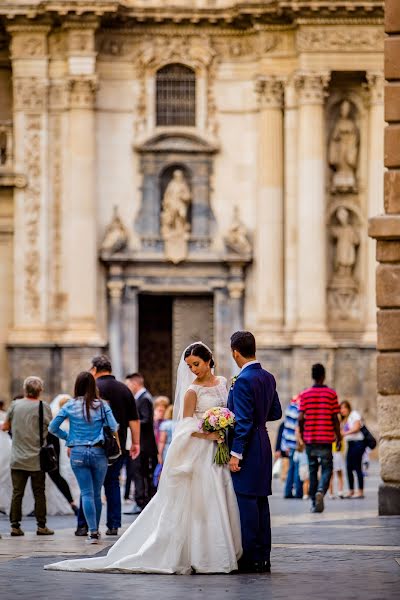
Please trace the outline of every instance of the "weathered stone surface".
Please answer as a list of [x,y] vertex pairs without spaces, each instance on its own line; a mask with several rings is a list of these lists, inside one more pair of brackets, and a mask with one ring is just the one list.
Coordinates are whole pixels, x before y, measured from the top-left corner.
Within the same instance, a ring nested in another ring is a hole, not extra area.
[[400,63],[399,59],[400,53],[400,38],[394,37],[390,37],[385,39],[385,60],[384,65],[385,78],[389,80],[396,79],[400,79]]
[[400,309],[387,309],[378,311],[377,315],[378,331],[378,341],[377,346],[379,350],[398,350],[400,343]]
[[[399,437],[400,433],[399,429],[400,425],[400,394],[396,395],[390,395],[386,396],[382,395],[378,395],[378,417],[379,429],[381,438],[392,438]],[[399,379],[399,370],[397,376]]]
[[[384,177],[384,197],[385,213],[400,213],[400,170],[391,170],[385,172]],[[399,112],[400,110],[400,97],[399,99]]]
[[391,263],[400,261],[400,241],[377,241],[377,247],[376,258],[378,262],[385,263]]
[[398,352],[387,352],[378,354],[377,361],[377,373],[378,391],[382,394],[388,395],[389,394],[400,394],[400,351]]
[[385,121],[390,122],[400,121],[400,83],[395,82],[386,84],[385,89]]
[[379,487],[378,500],[378,507],[379,515],[383,516],[396,515],[400,515],[400,485],[392,485],[384,484]]
[[384,265],[379,265],[377,269],[376,280],[377,306],[381,307],[400,307],[400,264],[388,264]]
[[385,31],[388,33],[400,33],[400,2],[397,0],[386,0],[385,5]]
[[[400,439],[391,439],[389,440],[385,439],[380,441],[379,449],[379,453],[381,468],[381,477],[385,483],[393,483],[398,484],[400,481]],[[400,423],[397,423],[397,427],[399,430]]]
[[[384,147],[384,160],[385,166],[391,168],[395,168],[400,167],[400,125],[391,125],[385,128]],[[400,56],[400,45],[399,47],[399,58]],[[400,65],[400,60],[398,57],[398,62]]]
[[400,215],[382,215],[374,217],[369,220],[369,226],[368,235],[373,238],[377,239],[400,240]]

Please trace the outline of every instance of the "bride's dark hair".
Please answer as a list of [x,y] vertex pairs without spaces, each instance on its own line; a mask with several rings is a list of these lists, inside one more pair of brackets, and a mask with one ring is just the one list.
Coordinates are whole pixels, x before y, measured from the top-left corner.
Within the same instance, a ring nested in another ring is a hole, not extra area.
[[210,367],[213,368],[215,364],[211,351],[207,347],[202,344],[195,343],[190,346],[186,350],[184,355],[184,359],[190,356],[196,356],[200,358],[206,362],[210,361]]

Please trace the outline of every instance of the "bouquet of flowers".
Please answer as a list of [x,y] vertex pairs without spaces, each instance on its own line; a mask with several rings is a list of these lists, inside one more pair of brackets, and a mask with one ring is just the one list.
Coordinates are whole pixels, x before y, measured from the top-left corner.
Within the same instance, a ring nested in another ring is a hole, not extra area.
[[215,407],[206,411],[203,415],[199,423],[199,430],[205,432],[220,432],[220,439],[218,442],[218,448],[214,460],[215,463],[219,465],[226,465],[230,459],[229,450],[225,440],[225,435],[228,427],[233,427],[235,422],[235,415],[228,408],[222,407]]

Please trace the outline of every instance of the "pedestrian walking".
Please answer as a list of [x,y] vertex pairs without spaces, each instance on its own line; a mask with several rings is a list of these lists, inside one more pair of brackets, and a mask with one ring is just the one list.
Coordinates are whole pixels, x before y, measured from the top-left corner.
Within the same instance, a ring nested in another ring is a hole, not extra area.
[[[309,463],[310,483],[309,493],[312,503],[311,512],[324,512],[324,497],[328,489],[333,469],[332,444],[335,440],[340,445],[341,438],[340,427],[338,416],[340,409],[336,392],[324,384],[325,378],[325,368],[321,363],[313,364],[311,374],[314,382],[313,386],[300,393],[299,431],[300,435],[300,443],[305,443]],[[321,476],[318,480],[318,472],[321,466]]]
[[[133,478],[135,489],[135,501],[136,503],[129,514],[139,514],[148,503],[154,494],[156,490],[153,484],[153,476],[157,463],[157,448],[154,431],[153,403],[153,399],[151,395],[144,385],[144,377],[139,373],[132,373],[126,376],[125,382],[132,393],[134,397],[140,422],[140,454],[137,458],[128,460],[127,479],[127,487],[129,490],[131,481]],[[125,498],[127,495],[127,488],[125,492]]]
[[[342,430],[342,434],[347,443],[346,466],[348,483],[349,489],[348,498],[364,498],[364,477],[362,467],[362,460],[365,449],[364,435],[361,431],[362,421],[361,414],[357,411],[352,409],[351,404],[346,400],[341,402],[340,406],[340,410],[343,421]],[[358,493],[354,492],[354,472],[356,473],[358,481]]]
[[[52,434],[67,441],[67,445],[70,449],[71,466],[80,487],[82,508],[89,530],[88,543],[99,543],[99,526],[102,508],[101,495],[101,489],[107,472],[108,462],[104,447],[104,438],[103,427],[106,422],[113,432],[117,432],[118,425],[108,404],[99,398],[94,377],[90,372],[81,372],[77,377],[75,384],[74,398],[64,405],[50,424],[49,429]],[[65,419],[69,419],[69,432],[60,428]]]
[[287,452],[289,460],[289,465],[284,492],[284,498],[289,499],[296,498],[301,499],[303,495],[303,486],[299,474],[299,463],[296,454],[297,442],[298,444],[297,435],[300,396],[295,396],[291,401],[285,410],[284,425],[281,444],[282,449]]
[[10,513],[11,531],[11,536],[23,536],[24,532],[20,527],[22,516],[22,503],[28,479],[30,479],[35,505],[34,509],[37,522],[37,535],[53,535],[54,531],[46,526],[45,474],[41,469],[39,456],[41,447],[39,426],[40,428],[39,414],[41,402],[43,409],[43,438],[46,439],[49,424],[52,418],[50,406],[39,399],[43,389],[43,382],[39,377],[31,376],[25,379],[23,387],[24,391],[24,397],[12,402],[2,427],[3,431],[8,431],[12,428],[11,462],[12,496]]

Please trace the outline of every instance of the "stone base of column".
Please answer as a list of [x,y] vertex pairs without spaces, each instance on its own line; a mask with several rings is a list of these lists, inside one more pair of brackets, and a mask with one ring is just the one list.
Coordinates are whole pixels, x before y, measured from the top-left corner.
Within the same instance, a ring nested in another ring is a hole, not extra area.
[[395,485],[383,484],[379,487],[378,498],[378,510],[380,516],[400,515],[400,485]]
[[377,341],[377,328],[376,324],[367,328],[362,338],[362,342],[365,344],[370,345],[376,347]]
[[293,334],[292,341],[294,345],[299,346],[324,346],[333,347],[336,345],[331,335],[327,330],[323,329],[313,329],[304,329],[298,330]]

